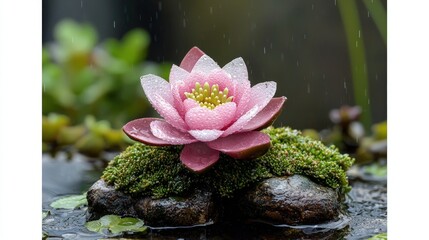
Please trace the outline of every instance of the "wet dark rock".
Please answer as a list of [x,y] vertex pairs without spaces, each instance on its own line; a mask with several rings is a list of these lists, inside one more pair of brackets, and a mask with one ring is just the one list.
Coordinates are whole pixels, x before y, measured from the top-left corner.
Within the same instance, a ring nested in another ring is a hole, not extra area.
[[[146,224],[153,227],[201,225],[216,222],[220,216],[241,217],[265,221],[276,224],[302,225],[307,224],[318,224],[336,219],[339,215],[340,209],[339,196],[333,189],[319,185],[300,175],[294,175],[290,177],[282,177],[266,179],[240,196],[226,201],[216,201],[212,193],[205,191],[197,190],[191,195],[185,198],[176,198],[172,197],[157,199],[149,197],[133,197],[122,192],[115,190],[113,186],[109,186],[102,180],[97,181],[90,189],[87,194],[88,202],[88,220],[96,219],[108,214],[137,217],[145,220]],[[228,209],[226,214],[222,214],[223,204]]]
[[278,224],[300,225],[307,224],[317,224],[336,219],[340,211],[340,203],[338,195],[333,189],[321,186],[315,183],[303,176],[298,175],[294,175],[290,177],[273,178],[265,180],[242,196],[239,202],[239,207],[243,213],[248,217]]
[[99,180],[92,185],[87,193],[88,209],[88,220],[96,220],[105,215],[111,214],[125,216],[129,216],[136,217],[137,214],[133,207],[135,200],[130,196],[119,191],[116,191],[114,187],[106,184],[105,180]]
[[116,191],[113,186],[107,185],[104,180],[99,180],[90,188],[87,194],[88,204],[88,220],[98,219],[103,216],[109,214],[113,214],[123,216],[129,216],[144,219],[146,225],[153,226],[189,226],[206,224],[217,221],[219,209],[215,205],[212,194],[208,192],[197,190],[191,195],[185,198],[171,198],[154,199],[150,197],[133,197],[120,191]]

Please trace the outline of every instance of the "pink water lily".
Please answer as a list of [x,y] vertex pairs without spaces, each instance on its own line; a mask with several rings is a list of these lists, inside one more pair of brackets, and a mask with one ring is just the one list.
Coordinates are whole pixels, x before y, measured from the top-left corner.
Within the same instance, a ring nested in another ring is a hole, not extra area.
[[272,124],[279,114],[287,97],[273,98],[276,90],[276,83],[271,81],[257,84],[251,88],[246,66],[242,58],[236,58],[221,69],[217,63],[198,48],[194,47],[186,54],[179,67],[173,64],[168,82],[160,77],[150,74],[141,77],[141,83],[148,100],[163,119],[157,118],[144,118],[131,121],[123,127],[124,132],[131,138],[143,143],[156,146],[179,145],[185,145],[180,155],[181,162],[190,169],[197,172],[203,171],[218,161],[220,151],[236,159],[251,159],[262,155],[270,148],[270,139],[268,135],[258,131]]

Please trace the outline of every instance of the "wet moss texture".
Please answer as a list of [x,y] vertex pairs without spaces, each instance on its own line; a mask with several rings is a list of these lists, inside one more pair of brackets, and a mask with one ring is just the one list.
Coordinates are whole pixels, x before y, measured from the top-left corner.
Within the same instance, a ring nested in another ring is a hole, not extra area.
[[103,173],[102,177],[107,183],[112,185],[118,190],[134,195],[145,195],[157,198],[177,196],[184,196],[197,188],[209,190],[221,197],[231,197],[241,190],[264,179],[276,176],[286,176],[297,174],[306,176],[318,183],[338,190],[342,193],[350,191],[346,171],[355,160],[346,154],[341,154],[335,146],[327,147],[320,142],[301,135],[300,131],[289,128],[278,128],[270,127],[262,131],[271,136],[272,147],[266,154],[256,159],[246,160],[236,160],[222,153],[220,159],[213,167],[202,173],[198,174],[189,170],[181,163],[179,157],[183,146],[157,147],[149,146],[139,143],[134,144],[113,159]]

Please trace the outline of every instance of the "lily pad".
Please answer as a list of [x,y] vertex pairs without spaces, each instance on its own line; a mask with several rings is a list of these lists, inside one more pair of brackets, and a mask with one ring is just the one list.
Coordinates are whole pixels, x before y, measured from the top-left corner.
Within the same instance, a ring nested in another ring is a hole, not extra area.
[[128,217],[122,218],[118,216],[114,215],[106,215],[98,220],[87,222],[85,225],[88,230],[94,232],[103,233],[103,230],[106,229],[115,234],[123,232],[146,232],[148,227],[144,226],[144,222],[140,219]]
[[81,195],[73,195],[62,198],[55,201],[50,204],[51,207],[58,209],[74,209],[81,206],[86,205],[87,205],[86,193],[85,193]]
[[382,233],[378,234],[366,240],[387,240],[387,233]]
[[386,177],[387,175],[387,166],[383,165],[376,164],[372,164],[364,167],[364,171],[367,175],[368,174],[378,177]]
[[47,212],[42,212],[42,220],[48,216],[50,215],[50,211],[45,211]]

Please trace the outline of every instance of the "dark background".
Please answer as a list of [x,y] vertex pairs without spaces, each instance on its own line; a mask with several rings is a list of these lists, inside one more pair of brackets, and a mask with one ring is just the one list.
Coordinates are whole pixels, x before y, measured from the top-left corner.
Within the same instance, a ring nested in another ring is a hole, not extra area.
[[[43,44],[53,41],[53,28],[61,19],[68,18],[92,24],[99,32],[99,42],[109,37],[121,38],[128,30],[138,27],[146,29],[150,34],[152,40],[148,59],[157,62],[167,62],[179,64],[181,59],[192,46],[198,46],[222,66],[233,59],[240,56],[246,61],[252,85],[265,81],[276,81],[278,85],[276,96],[285,95],[288,99],[282,114],[277,121],[277,125],[287,125],[297,129],[310,128],[322,129],[331,125],[328,116],[328,111],[345,104],[354,105],[353,86],[346,37],[342,21],[336,1],[299,0],[233,1],[224,0],[212,1],[162,1],[151,0],[139,1],[87,0],[68,1],[64,0],[43,0]],[[371,107],[372,122],[376,123],[387,119],[387,49],[368,11],[361,1],[357,1],[361,25],[361,36],[365,42],[368,78],[369,82],[368,101]],[[382,1],[385,7],[387,1]]]

